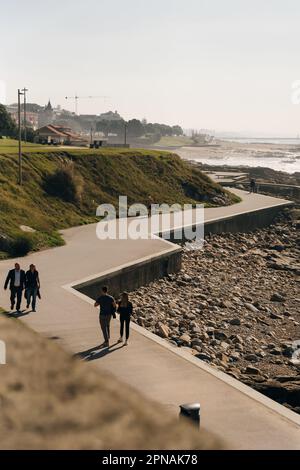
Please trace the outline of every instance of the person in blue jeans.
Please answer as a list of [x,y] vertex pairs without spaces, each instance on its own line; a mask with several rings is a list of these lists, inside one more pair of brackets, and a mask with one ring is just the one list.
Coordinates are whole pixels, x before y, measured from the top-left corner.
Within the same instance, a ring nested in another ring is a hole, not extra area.
[[31,264],[28,271],[27,270],[25,280],[26,296],[27,304],[26,308],[30,308],[30,302],[32,305],[32,311],[35,312],[36,310],[36,299],[39,292],[40,286],[39,274],[34,264]]

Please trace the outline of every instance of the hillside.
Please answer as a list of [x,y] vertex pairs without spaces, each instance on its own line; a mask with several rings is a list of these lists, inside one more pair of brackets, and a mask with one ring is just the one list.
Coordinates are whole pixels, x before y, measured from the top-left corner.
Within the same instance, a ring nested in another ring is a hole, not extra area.
[[[118,149],[89,150],[87,149],[66,151],[62,150],[42,151],[35,150],[23,153],[23,187],[17,185],[18,159],[17,154],[1,152],[0,145],[0,253],[0,257],[6,257],[9,251],[7,239],[16,239],[25,233],[20,229],[21,225],[34,229],[35,233],[26,233],[26,237],[30,240],[32,250],[64,243],[56,230],[96,221],[95,212],[98,205],[102,203],[111,203],[118,206],[118,195],[127,195],[129,204],[136,202],[147,203],[150,195],[155,203],[191,203],[202,202],[209,205],[231,204],[237,200],[235,196],[225,191],[197,169],[193,168],[174,154],[158,151]],[[76,181],[82,187],[78,199],[70,202],[64,199],[61,194],[54,195],[49,189],[49,176],[66,165],[71,167]]]

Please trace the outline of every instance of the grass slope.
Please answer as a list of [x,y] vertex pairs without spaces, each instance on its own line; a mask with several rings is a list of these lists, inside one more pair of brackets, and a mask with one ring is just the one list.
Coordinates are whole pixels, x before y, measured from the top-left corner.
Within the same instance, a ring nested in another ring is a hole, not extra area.
[[[57,150],[49,152],[24,152],[23,157],[23,187],[17,185],[18,163],[18,155],[2,152],[0,148],[0,234],[14,238],[21,234],[20,225],[31,226],[37,232],[29,235],[33,240],[34,250],[63,243],[57,230],[77,225],[94,222],[97,205],[104,203],[110,203],[118,205],[118,195],[127,195],[129,204],[136,202],[147,203],[150,194],[156,203],[194,203],[200,201],[210,205],[215,197],[221,197],[229,204],[237,201],[235,196],[225,191],[218,185],[210,181],[208,177],[173,154],[159,151],[115,149],[91,150],[87,149],[68,151]],[[64,161],[71,160],[74,164],[75,172],[82,177],[84,184],[81,200],[77,203],[68,203],[58,197],[49,196],[44,189],[44,183],[46,176],[56,171]]]

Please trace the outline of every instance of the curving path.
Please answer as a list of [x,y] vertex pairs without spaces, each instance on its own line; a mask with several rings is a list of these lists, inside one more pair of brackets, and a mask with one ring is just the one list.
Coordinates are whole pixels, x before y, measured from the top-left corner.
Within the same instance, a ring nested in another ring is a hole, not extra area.
[[[91,306],[92,300],[71,288],[85,278],[95,278],[107,271],[113,270],[122,265],[132,264],[144,258],[156,256],[161,253],[179,248],[161,239],[141,240],[113,240],[99,241],[95,235],[95,224],[67,229],[63,233],[67,243],[65,246],[35,253],[20,261],[24,268],[31,262],[37,265],[41,278],[43,299],[39,304],[37,313],[24,312],[22,320],[35,330],[55,340],[72,353],[81,353],[100,370],[108,370],[152,399],[162,404],[172,412],[177,413],[179,404],[192,401],[200,401],[202,409],[201,414],[202,425],[222,437],[230,449],[300,449],[300,417],[226,375],[211,368],[201,361],[193,359],[189,354],[171,346],[138,326],[134,326],[129,347],[113,346],[109,352],[97,348],[102,339],[99,331],[97,311]],[[283,205],[288,202],[279,199],[260,195],[252,195],[236,190],[243,198],[242,202],[233,206],[205,210],[205,221],[229,217],[245,212]],[[0,276],[4,280],[7,270],[13,266],[14,260],[0,261]],[[8,293],[2,291],[0,305],[9,309]],[[113,324],[112,341],[118,337],[117,323]],[[9,362],[9,343],[7,347]]]

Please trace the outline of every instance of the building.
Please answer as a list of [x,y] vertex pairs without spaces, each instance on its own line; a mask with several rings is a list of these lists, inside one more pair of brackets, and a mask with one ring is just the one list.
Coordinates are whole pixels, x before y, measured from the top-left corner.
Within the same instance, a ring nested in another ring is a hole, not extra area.
[[50,100],[49,100],[47,105],[44,108],[44,109],[39,112],[38,117],[38,127],[40,128],[46,126],[54,121],[55,116],[53,108],[51,104]]
[[[39,116],[38,112],[32,111],[30,109],[26,109],[26,127],[30,127],[34,130],[38,129],[38,124]],[[18,123],[18,106],[13,104],[13,105],[6,106],[6,108],[8,112],[16,123]],[[24,126],[24,108],[22,103],[21,108],[21,125]]]
[[73,132],[69,127],[58,126],[51,124],[40,127],[37,132],[38,136],[38,142],[43,144],[62,145],[84,146],[88,146],[89,143],[87,138],[83,137],[80,135]]
[[113,112],[112,111],[108,111],[108,112],[100,114],[100,115],[97,120],[100,121],[106,120],[109,121],[118,121],[123,120],[123,119],[117,111]]

